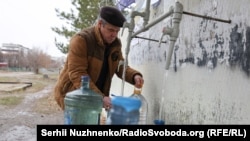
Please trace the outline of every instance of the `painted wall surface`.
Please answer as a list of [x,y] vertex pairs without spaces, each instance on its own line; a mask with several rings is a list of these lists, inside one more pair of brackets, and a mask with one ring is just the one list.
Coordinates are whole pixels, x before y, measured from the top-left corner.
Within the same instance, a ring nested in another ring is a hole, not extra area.
[[[153,124],[153,119],[163,118],[167,124],[250,124],[250,23],[250,0],[178,0],[183,6],[183,11],[225,20],[231,20],[231,23],[222,22],[183,14],[180,25],[178,38],[175,44],[169,71],[165,69],[166,62],[169,45],[169,36],[164,36],[163,41],[160,45],[156,41],[138,38],[133,38],[128,55],[128,65],[140,71],[144,74],[145,84],[142,92],[148,101],[149,106],[148,117],[148,123]],[[169,11],[170,7],[175,5],[176,0],[160,0],[151,5],[149,24],[163,14]],[[150,39],[160,40],[163,27],[171,24],[172,18],[169,17],[156,24],[152,27],[138,36]],[[115,76],[112,84],[111,93],[118,95],[122,94],[122,81]],[[125,83],[124,92],[124,96],[128,96],[132,94],[133,90],[133,86]],[[143,20],[140,16],[135,18],[136,25],[134,31],[142,28]],[[125,29],[123,35],[121,36],[125,51],[128,36],[127,29]],[[160,113],[161,105],[163,110]],[[138,0],[137,3],[143,3]]]

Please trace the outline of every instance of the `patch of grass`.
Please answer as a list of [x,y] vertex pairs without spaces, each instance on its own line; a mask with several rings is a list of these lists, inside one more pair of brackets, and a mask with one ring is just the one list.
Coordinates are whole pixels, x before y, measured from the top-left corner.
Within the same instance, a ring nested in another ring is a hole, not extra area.
[[[12,76],[0,77],[0,82],[31,82],[32,84],[32,86],[27,88],[9,92],[1,92],[0,95],[0,104],[12,105],[9,103],[15,103],[14,101],[19,98],[14,96],[20,96],[18,97],[24,96],[24,94],[30,93],[34,93],[43,90],[46,86],[55,84],[58,76],[58,74],[48,74],[49,78],[45,79],[42,74],[32,74],[30,75],[25,75],[23,76],[21,75],[17,77],[14,75]],[[11,95],[13,97],[10,97],[10,93]],[[10,104],[7,104],[8,103]]]
[[[57,79],[57,76],[59,75],[49,75],[49,79],[45,79],[44,80],[43,75],[39,74],[35,75],[26,76],[26,77],[21,79],[23,83],[24,82],[31,82],[32,84],[32,86],[25,89],[23,90],[22,88],[21,90],[12,92],[13,93],[23,94],[28,93],[33,93],[43,90],[46,86],[55,84]],[[19,80],[17,81],[20,81],[20,77]],[[12,79],[13,81],[13,78]]]
[[24,93],[32,93],[37,92],[45,88],[45,87],[50,83],[46,81],[34,80],[32,82],[32,86],[28,88],[27,88],[23,91],[21,92]]
[[18,82],[18,79],[15,77],[0,77],[0,82]]
[[10,106],[14,106],[20,104],[22,102],[23,98],[24,97],[11,96],[7,96],[9,97],[0,98],[0,105]]

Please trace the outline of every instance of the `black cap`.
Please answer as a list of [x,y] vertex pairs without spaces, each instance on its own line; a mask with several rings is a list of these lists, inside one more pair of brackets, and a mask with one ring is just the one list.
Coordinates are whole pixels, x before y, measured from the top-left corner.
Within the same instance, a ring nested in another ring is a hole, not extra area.
[[120,12],[117,8],[110,6],[104,6],[103,8],[102,6],[100,13],[100,17],[110,24],[111,24],[118,27],[123,27],[123,25],[126,20],[126,19],[121,12],[121,10]]

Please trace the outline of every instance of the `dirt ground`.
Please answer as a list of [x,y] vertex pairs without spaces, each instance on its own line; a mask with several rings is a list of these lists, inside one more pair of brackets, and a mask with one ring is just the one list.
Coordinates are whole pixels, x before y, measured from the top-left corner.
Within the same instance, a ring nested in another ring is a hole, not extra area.
[[[35,76],[35,79],[32,73],[4,73],[0,72],[0,77],[4,76],[5,77],[17,77],[24,81],[29,81],[33,82],[33,87],[38,84],[44,84],[38,91],[34,91],[34,88],[27,88],[21,92],[16,92],[8,93],[0,91],[0,98],[11,96],[19,96],[23,98],[20,104],[14,105],[0,105],[0,141],[36,141],[36,125],[41,124],[63,124],[63,113],[62,111],[55,102],[53,98],[53,92],[52,94],[53,89],[56,79],[51,79],[49,74],[49,78],[44,78],[41,76]],[[3,87],[7,87],[0,83],[0,88]]]

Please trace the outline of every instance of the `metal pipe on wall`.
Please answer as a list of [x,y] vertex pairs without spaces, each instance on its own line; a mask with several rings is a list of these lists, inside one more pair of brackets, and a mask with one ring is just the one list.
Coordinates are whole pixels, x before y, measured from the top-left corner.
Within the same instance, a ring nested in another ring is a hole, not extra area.
[[168,70],[171,63],[171,60],[172,56],[175,43],[179,35],[179,28],[180,22],[182,18],[183,8],[182,4],[178,2],[176,2],[174,10],[172,24],[173,22],[172,32],[168,35],[170,35],[170,44],[167,57],[166,62],[166,70]]
[[[130,20],[131,19],[130,23],[125,22],[124,24],[123,31],[124,29],[124,28],[128,28],[129,31],[128,32],[127,45],[125,51],[125,58],[123,63],[123,67],[122,84],[122,88],[121,93],[122,97],[124,93],[125,77],[125,73],[126,68],[128,65],[128,55],[130,50],[130,46],[132,38],[136,37],[136,35],[137,35],[148,30],[148,29],[161,21],[167,17],[171,16],[174,12],[174,11],[176,12],[178,11],[173,9],[175,8],[171,7],[170,6],[170,10],[166,13],[155,20],[151,22],[148,24],[149,17],[150,13],[150,4],[151,0],[147,0],[145,12],[139,13],[141,12],[136,11],[132,11]],[[144,18],[144,27],[136,32],[134,34],[133,31],[135,26],[135,22],[134,20],[135,16],[140,16]],[[172,38],[176,37],[174,36],[177,30],[175,31],[173,31],[173,36]],[[177,2],[175,2],[179,4],[181,3]],[[172,46],[174,46],[174,43],[172,43],[173,44]],[[177,22],[178,20],[174,21]],[[174,40],[173,38],[172,41]],[[171,39],[169,40],[171,41]],[[170,42],[170,46],[171,44]],[[172,56],[171,54],[170,56]],[[175,29],[175,26],[174,27]]]

